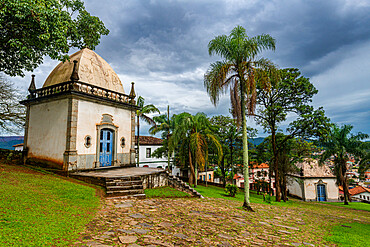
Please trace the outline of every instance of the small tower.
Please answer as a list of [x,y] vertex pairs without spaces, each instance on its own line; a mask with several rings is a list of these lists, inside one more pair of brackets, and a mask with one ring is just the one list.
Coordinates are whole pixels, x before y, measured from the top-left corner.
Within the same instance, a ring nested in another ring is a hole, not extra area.
[[134,140],[135,112],[138,108],[135,104],[135,95],[133,83],[129,95],[126,95],[119,77],[104,59],[94,52],[86,48],[70,56],[70,60],[57,65],[47,78],[42,88],[36,89],[34,74],[29,88],[30,96],[21,103],[27,106],[27,116],[24,145],[27,161],[32,161],[66,170],[77,170],[94,169],[102,167],[135,166]]

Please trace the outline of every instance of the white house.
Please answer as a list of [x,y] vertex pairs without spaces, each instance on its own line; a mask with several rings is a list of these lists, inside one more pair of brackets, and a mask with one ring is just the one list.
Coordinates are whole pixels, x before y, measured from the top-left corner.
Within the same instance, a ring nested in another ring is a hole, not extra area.
[[370,189],[360,186],[358,186],[349,190],[349,193],[353,201],[354,200],[366,202],[370,202]]
[[296,164],[300,171],[293,174],[289,174],[287,179],[288,181],[287,189],[289,190],[289,194],[296,196],[300,198],[305,201],[339,201],[339,189],[336,183],[336,178],[330,169],[330,168],[325,165],[320,166],[317,160],[311,159],[306,159],[302,162]]
[[13,146],[15,151],[19,151],[19,152],[23,151],[23,145],[24,145],[22,142],[21,144],[17,144],[12,146],[12,148]]
[[[165,157],[157,158],[152,156],[152,155],[158,148],[162,147],[163,143],[162,139],[151,136],[140,136],[139,139],[139,149],[140,147],[139,154],[139,167],[161,168],[167,168],[168,164],[168,159]],[[137,148],[137,135],[136,137],[136,150]]]
[[29,163],[35,160],[38,164],[42,163],[65,170],[79,170],[118,166],[135,166],[135,112],[138,108],[135,102],[134,84],[132,82],[130,94],[125,94],[122,84],[118,76],[106,61],[93,51],[86,48],[71,55],[68,61],[59,63],[50,74],[44,83],[42,88],[36,89],[34,74],[29,88],[30,96],[22,102],[27,108],[24,143],[25,157]]

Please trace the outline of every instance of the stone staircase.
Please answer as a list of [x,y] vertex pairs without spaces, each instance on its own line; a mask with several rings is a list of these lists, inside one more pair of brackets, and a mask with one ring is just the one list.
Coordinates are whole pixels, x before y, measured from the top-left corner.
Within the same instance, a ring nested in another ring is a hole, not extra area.
[[112,198],[132,198],[145,199],[145,196],[141,177],[139,176],[131,176],[129,177],[122,177],[106,178],[106,182],[105,180],[106,186],[106,196]]

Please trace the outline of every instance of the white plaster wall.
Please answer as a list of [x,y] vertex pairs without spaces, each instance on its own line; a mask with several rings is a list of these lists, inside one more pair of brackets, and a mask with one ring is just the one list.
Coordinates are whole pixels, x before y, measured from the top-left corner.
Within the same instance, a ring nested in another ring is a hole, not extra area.
[[29,150],[28,157],[33,157],[52,161],[61,164],[63,163],[63,156],[66,146],[67,117],[68,113],[68,99],[64,99],[62,100],[54,101],[33,105],[30,106],[29,124],[27,146]]
[[[327,200],[338,200],[339,196],[339,189],[335,182],[335,178],[322,178],[321,180],[326,184]],[[313,179],[305,179],[305,196],[306,200],[316,200],[317,198],[316,186],[320,179],[316,178],[311,178]]]
[[294,177],[287,177],[288,184],[287,185],[287,189],[288,189],[290,194],[297,196],[301,198],[302,198],[302,191],[300,183],[296,180],[298,179]]
[[[370,201],[370,193],[368,192],[362,192],[362,193],[352,196],[352,198],[356,198],[362,200]],[[365,199],[363,198],[365,195]],[[361,195],[362,197],[359,196]]]
[[[157,168],[158,166],[162,166],[162,168],[166,168],[164,167],[168,166],[168,161],[166,157],[158,158],[153,157],[147,158],[146,155],[146,150],[147,148],[151,148],[151,154],[153,154],[155,150],[161,147],[162,146],[154,145],[140,145],[139,158],[139,166],[142,167],[145,165],[147,165],[151,168]],[[149,163],[151,162],[157,162],[155,163]]]
[[175,176],[180,176],[181,175],[181,171],[179,167],[175,166],[173,166],[172,169],[172,175]]
[[[128,110],[114,107],[83,100],[80,99],[78,105],[78,114],[77,129],[76,148],[78,154],[96,154],[97,148],[97,144],[100,140],[97,140],[97,124],[101,123],[102,118],[103,114],[108,114],[113,116],[113,124],[118,126],[117,135],[117,141],[116,145],[117,149],[117,153],[130,153],[131,137],[131,112]],[[87,149],[84,144],[85,140],[84,140],[87,135],[91,136],[91,146]],[[120,141],[121,137],[125,138],[125,146],[123,149],[120,145]]]

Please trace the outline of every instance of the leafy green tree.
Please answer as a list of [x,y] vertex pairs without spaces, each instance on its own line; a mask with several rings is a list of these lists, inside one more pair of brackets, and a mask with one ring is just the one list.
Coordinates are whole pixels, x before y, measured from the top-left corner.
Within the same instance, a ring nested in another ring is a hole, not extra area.
[[207,117],[204,113],[197,113],[195,116],[185,112],[175,116],[175,128],[169,142],[169,148],[171,153],[175,148],[179,148],[179,157],[182,163],[188,162],[191,173],[189,180],[189,184],[197,184],[197,171],[198,167],[203,168],[208,160],[209,144],[212,143],[217,147],[218,153],[221,157],[222,153],[222,147],[214,133],[211,125]]
[[18,103],[22,98],[19,92],[9,80],[8,81],[4,75],[0,75],[0,129],[6,132],[17,133],[23,127],[25,119],[25,108]]
[[[272,78],[271,88],[267,91],[260,87],[257,88],[257,103],[259,107],[256,113],[252,114],[258,124],[262,125],[265,131],[271,134],[270,140],[272,147],[273,159],[271,164],[274,169],[276,192],[276,201],[280,201],[281,197],[279,173],[279,156],[286,145],[285,142],[298,137],[302,139],[308,138],[325,136],[330,128],[329,119],[326,117],[322,108],[315,109],[310,105],[312,98],[319,91],[310,83],[309,79],[302,76],[298,69],[283,69],[279,71],[280,76],[280,80],[276,81],[276,79]],[[287,135],[277,144],[276,136],[281,124],[287,120],[288,113],[294,121],[290,122],[287,130]]]
[[155,121],[146,114],[155,113],[159,113],[160,115],[160,112],[153,104],[145,105],[145,101],[143,97],[139,96],[137,100],[137,106],[141,107],[140,108],[140,109],[136,111],[137,121],[137,167],[139,167],[139,159],[140,141],[139,143],[140,135],[140,119],[141,119],[145,122],[151,125],[156,125]]
[[369,135],[363,133],[359,133],[355,135],[351,133],[353,126],[349,125],[344,125],[340,127],[334,125],[331,129],[331,131],[326,139],[321,143],[325,148],[325,150],[321,157],[320,161],[323,162],[333,156],[334,158],[334,173],[336,176],[338,186],[343,186],[344,196],[344,204],[348,205],[349,198],[348,185],[348,179],[346,175],[347,169],[347,161],[349,160],[349,156],[352,155],[359,157],[365,157],[366,151],[363,144],[361,140],[369,138]]
[[[215,127],[215,134],[217,135],[218,139],[222,145],[223,153],[222,157],[216,157],[220,162],[220,170],[222,173],[223,186],[225,187],[226,183],[226,177],[230,175],[232,180],[236,171],[234,166],[237,162],[239,157],[242,153],[242,134],[240,129],[238,129],[234,119],[227,116],[220,115],[211,117],[210,121]],[[257,130],[247,126],[247,131],[248,135],[252,137],[256,135]],[[231,170],[231,173],[228,171]]]
[[260,73],[256,68],[261,68],[265,71],[273,72],[274,68],[273,64],[268,60],[264,58],[258,58],[258,55],[264,50],[275,50],[275,40],[269,35],[261,35],[253,37],[248,37],[244,28],[240,26],[236,26],[231,32],[229,36],[225,35],[218,36],[211,40],[208,45],[208,50],[210,55],[219,55],[223,60],[211,64],[209,69],[204,76],[204,84],[210,97],[211,101],[215,106],[218,103],[220,95],[224,93],[229,89],[230,93],[232,112],[233,117],[237,119],[238,126],[242,125],[243,155],[243,170],[245,182],[244,185],[244,202],[243,207],[248,210],[253,211],[250,204],[249,191],[248,156],[248,141],[247,134],[246,111],[247,107],[251,114],[254,110],[256,99],[256,82],[259,81],[267,88],[269,80],[264,80],[264,73]]
[[92,16],[85,10],[84,3],[80,0],[42,0],[38,1],[28,0],[7,0],[0,3],[0,70],[6,74],[12,76],[24,76],[24,71],[32,71],[43,62],[43,57],[48,56],[53,59],[64,61],[68,58],[67,54],[72,47],[76,47],[81,49],[87,47],[93,50],[99,43],[102,35],[107,35],[109,31],[98,17]]
[[[275,158],[273,151],[271,139],[273,139],[271,135],[266,138],[258,147],[259,150],[263,152],[260,162],[264,162],[269,163],[269,172],[270,173],[273,173],[275,164],[279,164],[278,168],[279,174],[279,184],[282,197],[284,201],[287,201],[287,183],[288,185],[287,176],[288,174],[292,174],[298,171],[295,164],[298,162],[302,162],[304,158],[311,157],[312,152],[316,151],[317,147],[311,142],[298,138],[290,138],[286,139],[287,135],[280,132],[276,133],[276,144],[279,148],[279,153],[277,162],[273,162]],[[269,173],[270,180],[270,189],[271,187],[271,177]],[[276,176],[275,179],[275,184],[277,184],[276,181]]]

